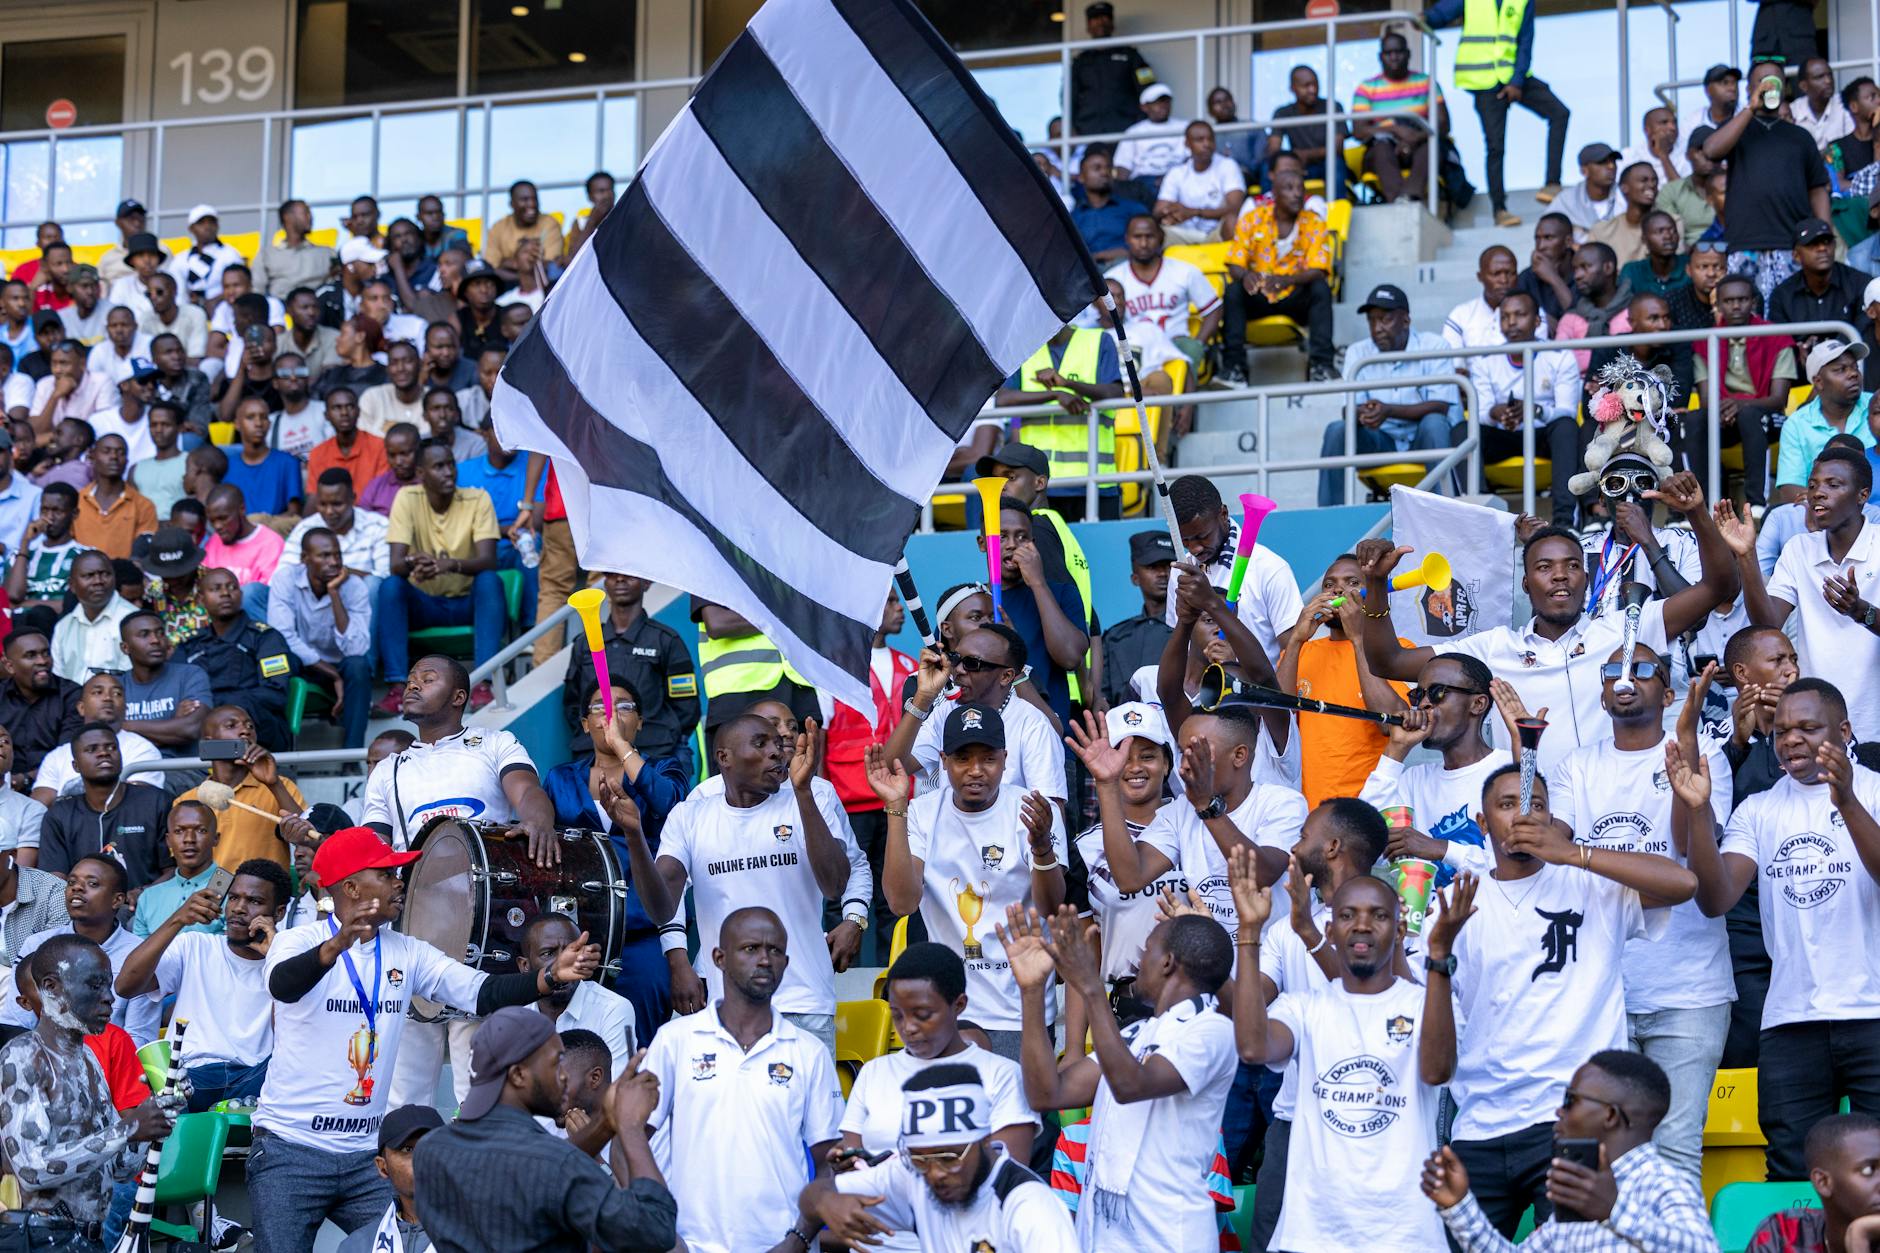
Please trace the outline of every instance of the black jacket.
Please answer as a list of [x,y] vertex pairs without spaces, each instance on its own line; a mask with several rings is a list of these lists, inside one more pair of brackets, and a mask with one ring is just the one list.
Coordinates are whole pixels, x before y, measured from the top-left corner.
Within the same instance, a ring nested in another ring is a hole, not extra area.
[[29,703],[20,693],[17,685],[9,680],[0,686],[0,723],[9,731],[14,747],[14,772],[30,775],[36,772],[47,752],[53,747],[70,740],[84,723],[76,708],[81,692],[80,686],[66,679],[54,677],[55,688]]
[[289,746],[285,712],[288,679],[300,670],[299,662],[279,632],[245,617],[226,637],[219,636],[211,625],[180,643],[174,656],[179,660],[200,667],[208,675],[217,704],[237,705],[247,711],[254,720],[260,744],[273,751],[283,751]]
[[[691,760],[690,739],[701,715],[701,697],[695,663],[678,633],[644,613],[625,634],[617,633],[610,616],[603,619],[602,634],[610,677],[628,682],[639,695],[643,728],[635,745],[648,760],[669,756]],[[564,682],[562,703],[569,725],[578,728],[585,719],[587,705],[597,690],[596,675],[583,647],[577,647]],[[575,749],[589,738],[577,732]]]

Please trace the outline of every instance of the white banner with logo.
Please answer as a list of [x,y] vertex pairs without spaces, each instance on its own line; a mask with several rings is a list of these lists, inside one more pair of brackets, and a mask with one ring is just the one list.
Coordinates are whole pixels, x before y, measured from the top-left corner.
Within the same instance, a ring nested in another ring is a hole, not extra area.
[[1414,572],[1429,554],[1438,553],[1448,560],[1454,581],[1446,592],[1418,585],[1392,593],[1392,619],[1399,635],[1417,645],[1432,645],[1440,651],[1445,641],[1512,623],[1516,549],[1513,513],[1397,485],[1391,492],[1393,542],[1413,550],[1398,563],[1397,575]]

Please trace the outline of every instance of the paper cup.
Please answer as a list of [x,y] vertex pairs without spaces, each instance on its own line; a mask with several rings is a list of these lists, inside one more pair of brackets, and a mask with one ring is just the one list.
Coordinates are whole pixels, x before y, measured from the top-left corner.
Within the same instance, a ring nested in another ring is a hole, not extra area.
[[149,1042],[137,1050],[137,1057],[142,1066],[147,1081],[153,1092],[161,1092],[166,1082],[171,1052],[171,1043],[166,1037]]
[[1381,807],[1379,811],[1392,830],[1408,829],[1414,826],[1414,813],[1411,807],[1404,805]]
[[1407,933],[1418,936],[1423,928],[1438,867],[1435,863],[1423,859],[1405,858],[1392,863],[1392,874],[1403,908]]

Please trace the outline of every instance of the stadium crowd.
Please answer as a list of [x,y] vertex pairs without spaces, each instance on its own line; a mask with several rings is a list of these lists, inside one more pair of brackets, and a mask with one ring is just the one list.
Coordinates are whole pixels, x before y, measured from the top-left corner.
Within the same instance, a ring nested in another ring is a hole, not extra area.
[[[1480,256],[1481,295],[1419,331],[1406,293],[1386,283],[1363,298],[1371,338],[1335,351],[1327,205],[1306,180],[1351,187],[1309,68],[1270,134],[1243,127],[1224,88],[1189,122],[1134,49],[1085,51],[1072,68],[1075,134],[1128,133],[1082,149],[1064,189],[1075,224],[1109,274],[1150,391],[1180,390],[1167,368],[1243,381],[1248,319],[1290,317],[1305,329],[1310,378],[1380,379],[1357,398],[1359,452],[1451,447],[1474,415],[1487,457],[1518,456],[1524,424],[1558,468],[1582,462],[1617,352],[1567,345],[1604,334],[1841,319],[1861,336],[1736,339],[1717,357],[1641,338],[1632,353],[1689,398],[1722,369],[1721,440],[1744,451],[1743,503],[1705,497],[1702,404],[1674,414],[1669,472],[1614,493],[1551,491],[1551,518],[1516,521],[1525,619],[1417,648],[1393,624],[1388,581],[1411,552],[1376,539],[1309,571],[1256,543],[1236,602],[1224,594],[1243,525],[1205,476],[1179,476],[1167,494],[1178,532],[1138,530],[1125,569],[1093,566],[1065,522],[1081,515],[1089,404],[1123,394],[1122,347],[1109,331],[1073,323],[1007,380],[997,405],[1058,403],[1069,415],[978,428],[951,469],[1001,477],[1002,607],[982,582],[930,590],[939,642],[914,657],[890,647],[905,609],[884,605],[864,710],[816,692],[738,612],[694,597],[696,648],[648,612],[646,579],[580,568],[551,468],[498,442],[490,409],[505,355],[614,202],[610,175],[588,180],[591,213],[565,231],[523,181],[474,249],[434,196],[383,228],[371,197],[354,201],[337,247],[312,242],[308,205],[282,204],[278,236],[244,259],[201,204],[172,256],[130,199],[98,264],[76,264],[56,222],[0,291],[1,438],[0,958],[15,986],[0,1022],[0,1154],[18,1195],[0,1217],[0,1249],[105,1249],[126,1230],[146,1149],[190,1115],[246,1127],[247,1230],[205,1201],[194,1216],[210,1248],[305,1253],[330,1219],[350,1250],[1166,1250],[1545,1249],[1713,1250],[1704,1128],[1719,1070],[1754,1071],[1763,1178],[1807,1185],[1815,1204],[1767,1216],[1749,1246],[1763,1253],[1880,1249],[1880,509],[1869,393],[1880,282],[1871,276],[1880,90],[1811,58],[1775,59],[1783,4],[1748,72],[1713,68],[1701,120],[1648,112],[1641,146],[1582,148],[1580,184],[1549,183],[1528,264],[1501,246]],[[590,582],[601,588],[609,691],[575,663],[560,691],[571,757],[537,762],[515,735],[468,720],[492,695],[469,670]],[[1441,92],[1390,33],[1350,134],[1382,200],[1420,198],[1449,124]],[[439,907],[422,877],[448,838],[502,861],[461,871],[487,912],[520,879],[556,884],[567,907],[478,917],[514,948],[491,974],[432,940]],[[276,757],[319,697],[367,766],[355,809],[312,803]],[[1474,95],[1501,221],[1501,131],[1512,102],[1546,116],[1557,175],[1568,109],[1525,70],[1532,11]],[[878,964],[885,1047],[851,1050],[837,975]],[[1554,350],[1366,366],[1378,353],[1544,341]],[[1338,703],[1376,718],[1297,712],[1235,694],[1248,684]],[[1225,245],[1225,291],[1168,246]],[[1092,592],[1127,582],[1140,614],[1100,624]],[[470,667],[413,635],[468,627]],[[1472,396],[1420,381],[1464,364]],[[162,1038],[179,1062],[173,1091],[150,1050]],[[1115,465],[1115,428],[1103,420],[1097,469]]]

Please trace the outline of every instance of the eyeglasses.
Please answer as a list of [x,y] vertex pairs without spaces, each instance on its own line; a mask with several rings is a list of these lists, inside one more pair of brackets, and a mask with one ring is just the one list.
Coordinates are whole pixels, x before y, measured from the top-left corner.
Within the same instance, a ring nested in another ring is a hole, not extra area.
[[1581,1093],[1569,1088],[1564,1094],[1561,1104],[1562,1111],[1571,1110],[1579,1101],[1589,1101],[1613,1110],[1617,1113],[1623,1126],[1630,1127],[1631,1121],[1628,1112],[1620,1105]]
[[950,666],[968,673],[980,673],[1006,668],[1000,664],[981,658],[963,654],[950,650],[944,655]]
[[915,1152],[903,1149],[901,1155],[904,1163],[911,1169],[917,1170],[952,1167],[964,1159],[972,1149],[969,1147],[958,1151],[926,1150]]
[[[1633,667],[1633,677],[1644,680],[1651,680],[1657,677],[1660,667],[1658,662],[1648,660],[1636,662]],[[1608,662],[1599,667],[1602,680],[1617,680],[1624,674],[1624,664]]]
[[1485,692],[1442,683],[1435,683],[1426,687],[1411,687],[1406,694],[1406,698],[1412,707],[1422,706],[1426,697],[1431,705],[1439,704],[1451,694],[1461,694],[1466,696],[1485,695]]
[[[637,712],[637,704],[630,700],[619,700],[614,703],[614,709],[616,713],[625,712]],[[597,700],[588,706],[588,713],[606,713],[606,707],[604,702]]]

